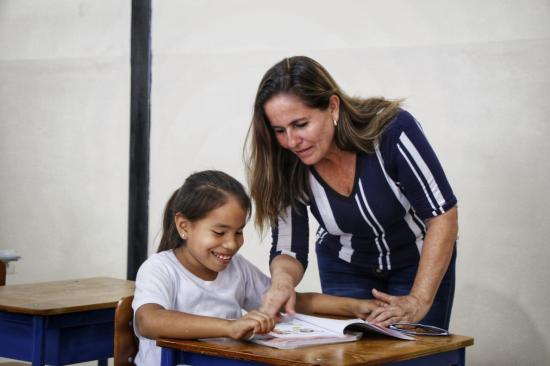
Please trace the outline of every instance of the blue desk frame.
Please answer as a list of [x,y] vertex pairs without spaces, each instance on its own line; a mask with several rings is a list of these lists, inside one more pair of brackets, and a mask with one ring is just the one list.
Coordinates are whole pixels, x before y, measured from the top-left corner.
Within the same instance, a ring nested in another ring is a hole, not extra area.
[[97,360],[99,366],[107,366],[107,359],[113,356],[114,330],[114,308],[97,310],[85,311],[55,315],[31,315],[0,311],[0,357],[32,362],[32,366],[53,365],[62,365]]
[[[194,366],[259,366],[265,364],[252,361],[241,360],[217,357],[202,354],[183,351],[165,347],[162,347],[161,362],[161,366],[175,366],[180,363],[192,364]],[[465,366],[465,348],[460,348],[452,351],[443,352],[416,358],[409,360],[388,364],[398,366],[447,366],[452,365],[461,366]]]

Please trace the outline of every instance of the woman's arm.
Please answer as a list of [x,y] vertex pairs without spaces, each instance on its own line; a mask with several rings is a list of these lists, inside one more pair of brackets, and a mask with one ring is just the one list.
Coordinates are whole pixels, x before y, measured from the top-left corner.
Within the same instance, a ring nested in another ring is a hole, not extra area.
[[367,320],[376,323],[380,323],[385,326],[398,321],[418,322],[425,316],[430,309],[442,279],[448,268],[457,236],[458,228],[456,206],[445,213],[427,221],[427,229],[418,269],[413,286],[409,295],[403,296],[393,296],[373,289],[373,295],[378,299],[390,305],[373,311]]
[[301,280],[304,273],[304,269],[301,263],[293,257],[283,254],[274,258],[271,263],[270,269],[271,271],[272,283],[270,288],[263,297],[261,311],[266,313],[272,317],[276,317],[281,310],[289,314],[293,314],[295,310],[296,294],[294,288]]
[[234,320],[229,320],[212,317],[195,315],[178,311],[168,310],[157,304],[143,304],[136,312],[136,325],[141,335],[147,338],[154,339],[161,337],[188,339],[206,338],[215,337],[229,337],[235,339],[243,339],[248,337],[254,333],[259,334],[263,334],[272,330],[275,325],[275,320],[268,316],[257,311],[250,312],[240,319]]

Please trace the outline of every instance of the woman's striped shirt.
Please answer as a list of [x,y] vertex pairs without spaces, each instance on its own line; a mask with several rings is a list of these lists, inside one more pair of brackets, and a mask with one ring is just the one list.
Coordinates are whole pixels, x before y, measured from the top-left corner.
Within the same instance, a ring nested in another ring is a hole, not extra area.
[[[356,161],[355,181],[351,195],[347,197],[335,192],[311,167],[309,175],[310,192],[310,211],[319,223],[316,238],[316,245],[321,245],[343,260],[370,269],[390,270],[417,263],[426,231],[425,220],[440,215],[456,205],[457,201],[438,160],[419,124],[410,113],[402,110],[388,126],[375,148],[375,153],[369,154],[358,153]],[[292,255],[307,268],[309,234],[307,206],[303,204],[295,210],[288,208],[285,217],[280,217],[272,230],[271,259],[280,254]]]

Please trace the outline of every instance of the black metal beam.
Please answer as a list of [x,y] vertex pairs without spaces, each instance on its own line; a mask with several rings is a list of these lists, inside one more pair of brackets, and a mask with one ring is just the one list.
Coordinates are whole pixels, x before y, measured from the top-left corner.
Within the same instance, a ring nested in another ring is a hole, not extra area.
[[135,281],[138,268],[147,259],[148,237],[149,171],[150,147],[150,105],[151,83],[151,0],[132,0],[131,41],[131,88],[130,135],[129,198],[128,227],[127,278]]

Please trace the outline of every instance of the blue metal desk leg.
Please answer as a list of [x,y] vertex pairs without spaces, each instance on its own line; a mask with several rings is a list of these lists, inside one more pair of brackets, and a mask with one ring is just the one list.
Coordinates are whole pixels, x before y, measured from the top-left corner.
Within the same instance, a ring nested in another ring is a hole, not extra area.
[[102,359],[104,360],[98,360],[98,366],[108,366],[108,360],[106,359]]
[[32,366],[40,366],[44,365],[44,354],[45,324],[45,317],[36,315],[33,318],[33,336],[32,359]]
[[161,366],[171,366],[176,365],[176,355],[177,351],[173,349],[162,347],[161,354]]
[[465,366],[465,348],[463,348],[458,350],[458,357],[459,361],[458,366]]

